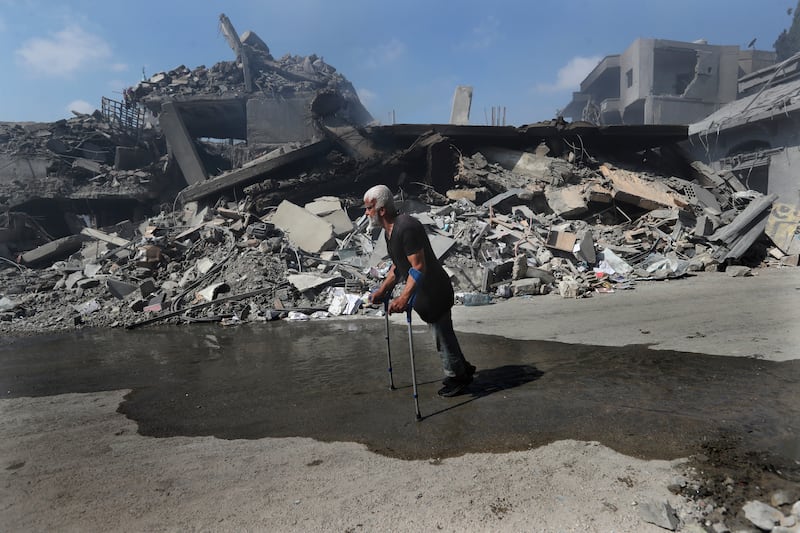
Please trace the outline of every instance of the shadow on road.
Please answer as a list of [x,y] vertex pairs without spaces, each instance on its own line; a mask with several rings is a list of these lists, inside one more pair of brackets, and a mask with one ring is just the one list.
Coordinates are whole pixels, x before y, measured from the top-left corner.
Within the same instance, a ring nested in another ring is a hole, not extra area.
[[470,397],[458,403],[431,413],[422,418],[425,419],[454,409],[495,393],[521,386],[539,379],[545,373],[530,365],[506,365],[498,367],[477,371],[472,382],[466,392],[457,398]]

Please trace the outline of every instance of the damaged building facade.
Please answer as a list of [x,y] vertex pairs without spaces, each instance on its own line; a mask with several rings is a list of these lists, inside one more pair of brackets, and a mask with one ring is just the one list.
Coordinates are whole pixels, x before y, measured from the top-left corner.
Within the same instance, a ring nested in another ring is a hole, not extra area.
[[691,43],[658,39],[638,39],[621,54],[606,56],[580,84],[580,91],[573,93],[572,101],[560,112],[566,118],[598,124],[690,124],[701,119],[737,98],[737,81],[740,77],[775,63],[775,52],[755,50],[740,50],[738,45],[728,46],[711,45],[701,41]]
[[800,118],[800,56],[796,55],[786,61],[743,77],[739,81],[740,98],[707,117],[690,125],[689,132],[692,152],[697,158],[706,162],[717,170],[734,172],[749,188],[763,193],[774,192],[787,202],[797,201],[800,190],[800,184],[797,177],[800,166],[800,135],[798,125]]

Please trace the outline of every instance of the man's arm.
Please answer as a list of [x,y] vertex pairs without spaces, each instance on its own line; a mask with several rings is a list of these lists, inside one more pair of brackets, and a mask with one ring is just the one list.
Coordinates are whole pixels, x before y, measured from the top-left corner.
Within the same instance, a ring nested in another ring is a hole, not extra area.
[[369,303],[375,303],[382,302],[386,296],[390,295],[397,282],[395,271],[395,265],[392,266],[381,284],[379,288],[370,294]]
[[[411,273],[409,272],[403,292],[389,304],[389,313],[404,312],[408,306],[409,302],[415,291],[417,283]],[[425,258],[424,249],[421,249],[407,257],[412,268],[424,274],[425,272]]]

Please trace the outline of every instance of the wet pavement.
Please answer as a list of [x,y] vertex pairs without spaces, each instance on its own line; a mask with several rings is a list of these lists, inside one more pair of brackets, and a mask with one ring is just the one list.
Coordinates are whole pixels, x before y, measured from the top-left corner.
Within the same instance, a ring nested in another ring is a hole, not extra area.
[[7,339],[0,348],[0,389],[5,397],[40,396],[105,390],[132,389],[118,410],[137,422],[140,434],[157,437],[210,435],[225,439],[300,436],[325,441],[361,442],[375,452],[399,458],[442,458],[470,452],[501,452],[539,446],[560,439],[593,440],[635,457],[670,459],[699,453],[707,444],[724,441],[742,451],[754,450],[792,461],[800,460],[800,361],[779,362],[656,350],[643,346],[610,347],[516,340],[477,334],[458,334],[465,354],[479,369],[467,395],[446,399],[437,397],[442,371],[426,326],[414,326],[414,341],[422,421],[415,421],[406,327],[391,326],[395,390],[389,390],[384,322],[377,319],[345,319],[297,323],[281,322],[228,328],[212,325],[150,327],[139,330],[96,330]]

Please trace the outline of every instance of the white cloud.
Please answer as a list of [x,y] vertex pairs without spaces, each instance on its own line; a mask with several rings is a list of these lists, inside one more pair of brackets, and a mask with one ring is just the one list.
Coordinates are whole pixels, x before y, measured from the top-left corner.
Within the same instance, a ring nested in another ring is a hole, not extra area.
[[357,92],[359,99],[363,105],[367,108],[374,104],[377,99],[377,94],[369,90],[370,89],[358,88]]
[[369,68],[374,68],[395,62],[403,56],[406,52],[406,45],[402,42],[396,39],[393,39],[385,44],[380,45],[374,48],[367,57],[366,64]]
[[66,111],[69,112],[76,111],[80,113],[91,114],[96,110],[96,106],[94,106],[83,100],[76,100],[66,105]]
[[602,58],[599,56],[586,57],[576,56],[569,60],[567,64],[558,71],[556,82],[551,84],[537,84],[537,90],[541,92],[555,92],[571,90],[577,90],[584,79],[597,65]]
[[19,61],[28,68],[37,73],[54,76],[67,76],[92,63],[105,60],[111,56],[111,48],[102,38],[88,33],[78,26],[68,26],[49,38],[36,38],[26,41],[15,53]]

